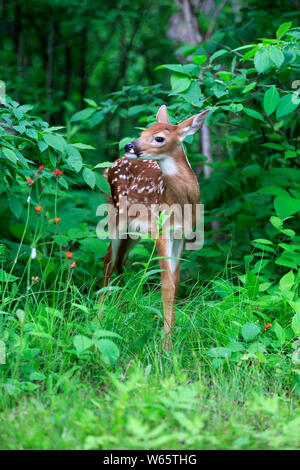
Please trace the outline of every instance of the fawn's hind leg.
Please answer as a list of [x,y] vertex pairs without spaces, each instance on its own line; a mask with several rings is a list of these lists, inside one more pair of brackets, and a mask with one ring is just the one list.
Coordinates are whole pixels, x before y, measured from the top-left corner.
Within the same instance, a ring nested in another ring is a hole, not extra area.
[[[102,288],[107,287],[112,274],[115,268],[118,274],[122,274],[124,265],[128,256],[130,250],[136,243],[136,241],[128,238],[124,239],[116,239],[111,241],[104,259],[103,274]],[[107,292],[102,292],[99,297],[99,301],[104,299]]]

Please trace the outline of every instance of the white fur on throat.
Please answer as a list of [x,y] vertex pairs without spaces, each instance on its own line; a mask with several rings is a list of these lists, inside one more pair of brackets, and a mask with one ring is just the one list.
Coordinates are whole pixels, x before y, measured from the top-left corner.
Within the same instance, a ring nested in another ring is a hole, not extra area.
[[177,165],[176,164],[173,158],[169,156],[166,156],[166,157],[159,160],[158,159],[158,163],[163,174],[168,176],[175,175],[178,171]]

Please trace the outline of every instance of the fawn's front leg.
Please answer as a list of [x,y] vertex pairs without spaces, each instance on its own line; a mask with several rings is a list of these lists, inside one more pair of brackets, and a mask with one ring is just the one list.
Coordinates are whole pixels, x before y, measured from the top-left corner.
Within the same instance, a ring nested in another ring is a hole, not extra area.
[[161,280],[162,298],[164,313],[164,330],[165,338],[163,348],[167,351],[172,348],[172,341],[171,337],[173,334],[172,328],[175,322],[175,300],[178,288],[179,280],[179,271],[180,259],[169,259],[172,258],[180,258],[183,247],[183,240],[169,239],[164,239],[160,238],[157,243],[158,256],[163,258],[159,260],[161,272]]

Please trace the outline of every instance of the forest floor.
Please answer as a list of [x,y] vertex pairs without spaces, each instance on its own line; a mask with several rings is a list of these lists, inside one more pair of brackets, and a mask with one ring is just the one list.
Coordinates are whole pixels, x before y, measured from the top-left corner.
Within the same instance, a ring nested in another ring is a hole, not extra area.
[[[6,364],[0,365],[0,377],[4,391],[0,398],[0,449],[293,449],[299,445],[300,414],[299,397],[293,393],[290,378],[289,359],[283,350],[270,350],[264,354],[264,360],[257,360],[249,348],[242,356],[226,355],[226,348],[215,362],[210,353],[212,347],[223,347],[234,340],[237,351],[242,343],[237,332],[245,321],[255,321],[255,315],[244,298],[235,294],[229,304],[213,295],[210,287],[195,286],[187,299],[178,300],[173,352],[167,353],[162,350],[163,324],[159,292],[145,287],[142,294],[133,295],[134,276],[129,275],[124,288],[110,292],[104,305],[97,306],[93,289],[83,293],[74,285],[60,291],[41,291],[14,296],[1,313],[6,325]],[[103,342],[98,348],[95,338]],[[271,330],[260,334],[272,335]]]

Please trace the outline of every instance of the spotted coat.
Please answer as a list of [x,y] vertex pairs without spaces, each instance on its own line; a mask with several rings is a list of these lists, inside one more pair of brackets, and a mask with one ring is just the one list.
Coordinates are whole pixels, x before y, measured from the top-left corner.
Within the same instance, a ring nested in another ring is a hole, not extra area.
[[164,178],[158,164],[153,160],[147,160],[129,159],[124,156],[115,161],[112,167],[106,169],[104,174],[110,185],[111,189],[112,201],[115,207],[119,208],[121,198],[127,197],[127,201],[129,205],[142,203],[146,205],[159,204],[161,201],[161,197],[165,190],[165,183]]

